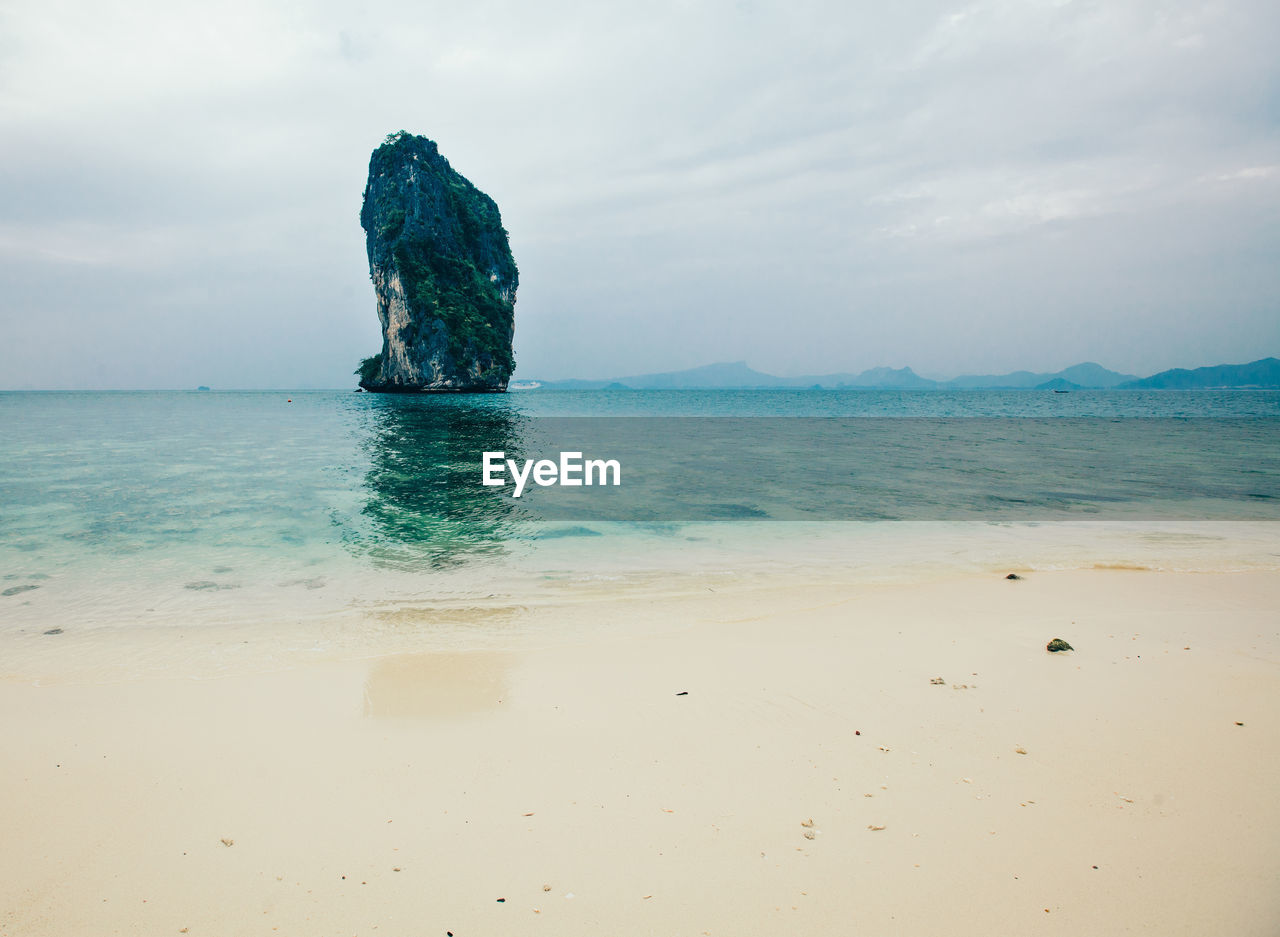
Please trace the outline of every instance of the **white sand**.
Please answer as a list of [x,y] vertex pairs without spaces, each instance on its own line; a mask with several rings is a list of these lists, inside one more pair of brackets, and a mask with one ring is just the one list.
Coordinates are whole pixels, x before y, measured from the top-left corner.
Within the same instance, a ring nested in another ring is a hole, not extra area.
[[[781,578],[660,598],[608,597],[522,613],[565,625],[574,643],[291,664],[280,671],[202,679],[138,677],[98,684],[32,672],[0,683],[0,935],[468,935],[1035,934],[1275,935],[1280,918],[1280,572],[1209,574],[1086,571],[1032,574],[1022,583],[980,576],[917,585],[803,585]],[[1043,645],[1060,635],[1076,652],[1050,656]]]

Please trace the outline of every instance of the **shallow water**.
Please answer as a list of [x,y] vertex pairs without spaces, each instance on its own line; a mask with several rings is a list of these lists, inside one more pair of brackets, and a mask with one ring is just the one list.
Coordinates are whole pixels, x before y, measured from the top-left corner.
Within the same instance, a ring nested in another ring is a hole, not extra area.
[[[1280,394],[1272,392],[915,392],[837,391],[533,392],[481,397],[386,396],[336,392],[0,393],[0,632],[229,625],[255,627],[324,620],[392,622],[406,608],[503,608],[591,589],[674,589],[688,574],[748,577],[767,571],[883,581],[982,570],[1108,565],[1187,569],[1249,569],[1280,564]],[[480,453],[494,448],[523,459],[571,447],[622,462],[622,486],[570,489],[531,487],[522,499],[480,484]],[[463,631],[499,627],[488,613],[453,617]],[[410,629],[432,617],[404,613]]]

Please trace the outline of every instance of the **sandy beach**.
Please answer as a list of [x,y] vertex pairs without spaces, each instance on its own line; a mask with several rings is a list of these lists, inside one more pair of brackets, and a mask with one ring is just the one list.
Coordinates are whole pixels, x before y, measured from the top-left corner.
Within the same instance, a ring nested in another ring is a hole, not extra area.
[[[638,600],[631,596],[526,608],[521,615],[609,626],[507,650],[446,651],[298,662],[261,672],[129,678],[13,674],[0,685],[0,736],[4,743],[0,932],[6,935],[149,934],[619,934],[1274,934],[1280,918],[1280,720],[1280,575],[1088,570],[1029,574],[1021,581],[973,575],[915,584],[803,584],[780,577]],[[1075,652],[1047,654],[1051,637],[1068,639]]]
[[1280,2],[930,3],[219,3],[0,0],[0,816],[1,937],[1280,937]]

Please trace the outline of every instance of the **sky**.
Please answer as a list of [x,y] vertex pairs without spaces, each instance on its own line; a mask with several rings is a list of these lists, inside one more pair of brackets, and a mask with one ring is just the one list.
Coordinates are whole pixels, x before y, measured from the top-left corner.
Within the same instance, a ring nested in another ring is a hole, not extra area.
[[0,388],[342,387],[381,340],[358,212],[370,154],[388,132],[404,129],[433,138],[454,167],[498,202],[521,275],[516,308],[517,378],[611,377],[741,360],[764,372],[793,376],[908,365],[927,377],[1061,368],[1087,359],[1130,374],[1280,355],[1280,8],[1273,0],[878,2],[407,2],[0,0]]

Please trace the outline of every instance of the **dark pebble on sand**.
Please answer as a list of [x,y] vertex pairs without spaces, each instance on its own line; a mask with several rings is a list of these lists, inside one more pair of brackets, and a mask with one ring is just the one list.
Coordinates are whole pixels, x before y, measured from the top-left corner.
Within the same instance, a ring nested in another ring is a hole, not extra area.
[[55,628],[44,631],[43,634],[48,635],[58,635],[63,633],[63,629],[59,628]]
[[1006,580],[1021,580],[1023,577],[1015,573],[1011,573],[1006,576]]
[[496,899],[497,904],[498,903],[505,903],[506,899],[501,897]]
[[688,695],[688,691],[681,691],[676,694],[678,696],[686,696]]
[[1046,646],[1046,650],[1051,653],[1075,650],[1070,644],[1059,638],[1053,638]]

